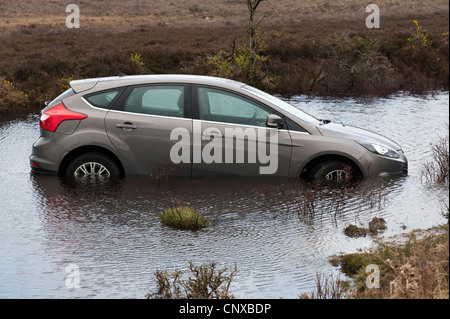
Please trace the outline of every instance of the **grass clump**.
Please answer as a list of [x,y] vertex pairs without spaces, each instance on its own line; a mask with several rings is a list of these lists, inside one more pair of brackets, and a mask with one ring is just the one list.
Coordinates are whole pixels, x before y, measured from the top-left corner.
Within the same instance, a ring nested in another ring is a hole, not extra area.
[[374,235],[379,234],[377,233],[383,232],[386,228],[387,230],[386,221],[382,218],[374,217],[369,223],[369,232]]
[[387,228],[385,220],[382,218],[374,217],[369,223],[369,228],[364,228],[351,224],[344,228],[344,234],[350,237],[365,237],[368,233],[372,235],[376,235],[382,232]]
[[355,225],[351,224],[344,228],[344,234],[348,236],[349,237],[365,237],[367,233],[367,229],[365,228],[359,227]]
[[378,264],[377,260],[378,258],[374,255],[367,253],[356,253],[352,254],[343,255],[340,259],[340,263],[342,272],[348,276],[356,276],[363,269],[368,265],[373,264]]
[[210,223],[208,219],[200,214],[196,209],[190,207],[184,206],[179,206],[164,210],[160,217],[160,221],[164,224],[171,227],[178,229],[193,230],[199,230],[208,226]]

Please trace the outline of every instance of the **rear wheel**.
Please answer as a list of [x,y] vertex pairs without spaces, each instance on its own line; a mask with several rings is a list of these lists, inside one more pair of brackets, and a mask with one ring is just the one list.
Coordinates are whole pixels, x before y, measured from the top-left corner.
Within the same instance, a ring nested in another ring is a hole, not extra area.
[[110,177],[119,175],[120,171],[118,165],[109,157],[101,153],[92,152],[81,155],[71,162],[67,168],[66,173],[67,177],[82,178],[92,178],[105,179]]
[[346,163],[342,161],[336,160],[328,160],[318,165],[311,170],[309,177],[313,180],[322,180],[342,182],[351,180],[353,178],[357,175],[353,167],[350,163]]

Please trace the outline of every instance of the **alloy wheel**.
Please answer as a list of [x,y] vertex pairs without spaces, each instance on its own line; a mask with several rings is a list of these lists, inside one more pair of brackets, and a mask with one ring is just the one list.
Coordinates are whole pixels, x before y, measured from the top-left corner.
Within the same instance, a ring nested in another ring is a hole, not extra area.
[[92,176],[90,177],[101,177],[106,178],[110,177],[110,173],[108,169],[103,165],[97,162],[89,162],[81,164],[76,170],[75,169],[74,175],[76,178]]

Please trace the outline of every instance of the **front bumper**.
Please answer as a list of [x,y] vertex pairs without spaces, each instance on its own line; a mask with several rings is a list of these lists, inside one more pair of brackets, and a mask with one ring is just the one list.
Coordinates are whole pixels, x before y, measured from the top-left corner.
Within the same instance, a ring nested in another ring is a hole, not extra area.
[[368,151],[360,160],[365,177],[381,176],[401,174],[408,174],[408,162],[403,152],[400,152],[400,158],[391,158],[378,155]]

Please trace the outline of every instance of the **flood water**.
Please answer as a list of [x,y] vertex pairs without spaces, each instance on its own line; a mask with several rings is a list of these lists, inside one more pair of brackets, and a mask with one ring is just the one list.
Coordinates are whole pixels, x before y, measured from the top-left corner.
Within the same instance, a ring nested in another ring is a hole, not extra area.
[[[384,237],[430,227],[446,222],[440,213],[439,190],[424,184],[420,178],[421,166],[433,156],[429,145],[448,133],[446,124],[449,120],[449,94],[442,94],[424,97],[397,96],[387,99],[358,100],[354,99],[339,100],[301,97],[291,99],[291,103],[317,117],[368,129],[390,137],[402,146],[409,160],[409,176],[391,177],[380,180],[375,197],[364,190],[368,183],[363,183],[336,208],[337,194],[323,189],[316,203],[314,214],[307,217],[299,213],[296,198],[286,196],[294,181],[256,178],[233,178],[179,179],[158,183],[148,177],[128,177],[99,184],[83,184],[49,176],[30,174],[28,158],[33,143],[39,136],[38,118],[35,114],[19,120],[0,119],[0,298],[144,298],[148,289],[154,289],[153,274],[156,269],[187,269],[189,261],[199,264],[214,260],[222,267],[237,266],[238,272],[233,282],[232,293],[240,298],[295,298],[303,292],[309,292],[314,288],[316,274],[336,274],[338,270],[327,262],[331,255],[351,252],[370,247],[373,243],[373,237],[349,238],[342,233],[349,223],[365,227],[374,216],[386,219],[388,229],[384,233]],[[174,230],[162,225],[158,218],[162,210],[175,202],[195,207],[213,222],[210,227],[198,232]],[[79,269],[79,289],[65,283],[74,264]]]

